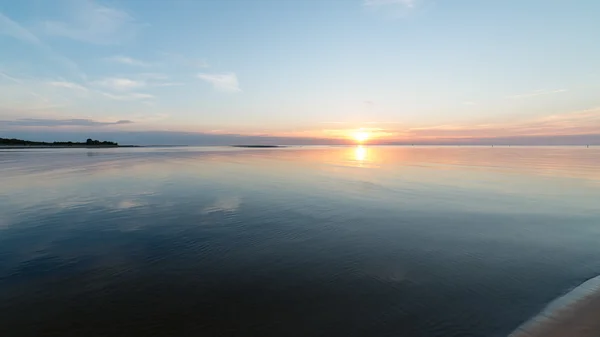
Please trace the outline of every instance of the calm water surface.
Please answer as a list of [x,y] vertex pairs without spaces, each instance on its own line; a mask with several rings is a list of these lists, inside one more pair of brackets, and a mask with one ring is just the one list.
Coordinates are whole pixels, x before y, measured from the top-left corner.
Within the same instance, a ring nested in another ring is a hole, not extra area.
[[273,149],[212,148],[0,150],[0,336],[433,336],[505,336],[564,293],[600,273],[600,148],[440,147],[316,147]]

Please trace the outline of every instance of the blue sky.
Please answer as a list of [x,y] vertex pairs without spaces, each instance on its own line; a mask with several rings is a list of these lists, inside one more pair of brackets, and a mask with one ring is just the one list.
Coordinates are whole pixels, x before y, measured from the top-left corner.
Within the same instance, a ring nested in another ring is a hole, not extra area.
[[170,1],[0,0],[0,133],[18,135],[74,133],[165,131],[216,135],[229,134],[278,137],[349,138],[359,129],[369,133],[372,141],[401,141],[442,139],[600,134],[600,26],[598,1],[350,0],[276,0]]

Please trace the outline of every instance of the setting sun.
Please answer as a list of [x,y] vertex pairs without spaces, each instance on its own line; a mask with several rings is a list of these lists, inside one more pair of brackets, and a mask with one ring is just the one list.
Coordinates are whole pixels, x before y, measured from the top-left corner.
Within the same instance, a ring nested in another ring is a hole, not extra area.
[[362,143],[368,140],[369,138],[369,133],[367,132],[361,131],[354,133],[354,139],[360,143]]

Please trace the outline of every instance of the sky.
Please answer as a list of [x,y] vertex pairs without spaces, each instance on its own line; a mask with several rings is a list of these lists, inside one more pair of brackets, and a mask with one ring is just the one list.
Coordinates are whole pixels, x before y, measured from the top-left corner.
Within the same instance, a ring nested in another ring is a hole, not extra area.
[[356,134],[367,134],[369,143],[486,143],[498,140],[516,143],[600,143],[600,0],[526,0],[483,1],[476,0],[111,0],[0,0],[0,136],[50,141],[93,136],[124,142],[152,144],[266,143],[324,144],[353,142]]

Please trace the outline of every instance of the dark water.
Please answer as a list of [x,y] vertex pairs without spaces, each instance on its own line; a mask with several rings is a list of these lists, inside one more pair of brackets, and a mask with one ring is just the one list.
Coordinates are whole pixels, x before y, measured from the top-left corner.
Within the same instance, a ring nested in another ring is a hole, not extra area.
[[600,274],[600,148],[403,147],[323,148],[256,149],[225,148],[62,150],[0,151],[0,336],[506,336],[556,298],[585,281]]

